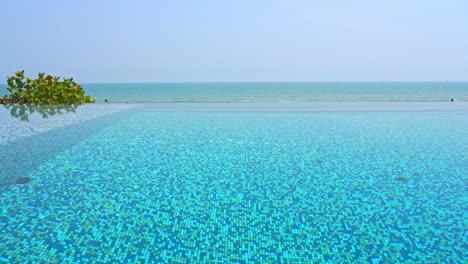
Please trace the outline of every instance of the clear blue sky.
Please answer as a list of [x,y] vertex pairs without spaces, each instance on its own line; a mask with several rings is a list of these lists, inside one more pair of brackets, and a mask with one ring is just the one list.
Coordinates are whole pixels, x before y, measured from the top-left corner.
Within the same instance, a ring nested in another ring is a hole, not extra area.
[[135,82],[244,81],[406,81],[433,80],[468,81],[468,0],[334,0],[324,1],[302,0],[173,0],[169,1],[147,0],[83,0],[75,1],[53,0],[24,0],[20,1],[2,1],[0,9],[0,80],[3,84],[7,76],[22,68],[31,76],[43,72],[74,78],[80,82]]

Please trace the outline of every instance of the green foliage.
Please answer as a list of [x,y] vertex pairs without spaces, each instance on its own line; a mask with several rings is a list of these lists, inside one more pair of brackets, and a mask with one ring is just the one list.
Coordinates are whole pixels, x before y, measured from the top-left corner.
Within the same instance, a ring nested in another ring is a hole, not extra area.
[[[65,105],[89,103],[94,103],[95,99],[88,95],[86,95],[81,85],[78,85],[72,78],[60,80],[60,77],[46,76],[45,73],[39,73],[37,79],[25,78],[24,71],[17,71],[13,77],[8,77],[7,82],[9,87],[7,89],[10,93],[9,95],[5,95],[0,102],[17,102],[10,99],[26,98],[28,103],[37,104],[60,105]],[[21,99],[20,103],[24,103],[26,101]]]

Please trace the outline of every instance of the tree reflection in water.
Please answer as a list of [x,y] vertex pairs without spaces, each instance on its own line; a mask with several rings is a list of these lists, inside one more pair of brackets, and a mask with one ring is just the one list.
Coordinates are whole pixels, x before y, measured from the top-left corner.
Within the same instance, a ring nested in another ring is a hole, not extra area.
[[11,117],[19,119],[22,121],[29,121],[29,117],[34,113],[38,113],[42,115],[42,118],[48,118],[55,115],[61,115],[69,113],[75,113],[75,110],[80,106],[79,104],[71,105],[50,105],[28,104],[2,104],[6,109],[10,111]]

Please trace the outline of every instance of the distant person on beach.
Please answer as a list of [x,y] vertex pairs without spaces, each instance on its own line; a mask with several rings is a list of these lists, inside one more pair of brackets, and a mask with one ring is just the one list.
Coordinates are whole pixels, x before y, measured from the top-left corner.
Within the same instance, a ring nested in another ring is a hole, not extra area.
[[458,101],[453,98],[452,99],[451,97],[450,102],[456,102]]

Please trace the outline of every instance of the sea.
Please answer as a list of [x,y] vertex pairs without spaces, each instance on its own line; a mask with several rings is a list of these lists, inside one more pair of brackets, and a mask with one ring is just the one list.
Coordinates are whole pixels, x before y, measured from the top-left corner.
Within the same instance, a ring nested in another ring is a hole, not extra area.
[[[183,102],[187,103],[194,102],[305,102],[315,102],[319,101],[330,102],[379,102],[383,101],[390,102],[446,102],[453,98],[458,101],[468,101],[468,82],[231,82],[209,83],[201,82],[197,83],[83,83],[84,91],[96,98],[98,103],[102,103],[106,98],[108,102],[119,103],[130,103],[153,102],[176,103]],[[0,85],[0,94],[6,94],[6,85]]]

